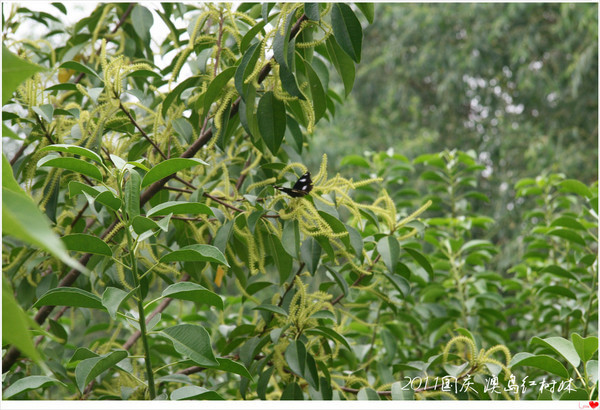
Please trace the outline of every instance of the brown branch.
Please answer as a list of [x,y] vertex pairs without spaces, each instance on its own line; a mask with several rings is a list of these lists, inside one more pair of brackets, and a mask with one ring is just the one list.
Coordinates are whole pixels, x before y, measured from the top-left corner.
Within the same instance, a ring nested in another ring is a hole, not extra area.
[[167,190],[184,193],[191,194],[193,193],[193,191],[186,189],[173,187],[169,186],[165,186],[166,191]]
[[[367,274],[363,273],[362,272],[359,276],[353,283],[350,287],[353,287],[358,285]],[[368,272],[372,271],[379,260],[381,256],[379,253],[375,259],[367,270]],[[346,295],[343,293],[339,295],[330,303],[333,305],[338,304],[341,300]]]
[[245,180],[247,176],[248,173],[244,171],[246,171],[248,167],[251,163],[251,159],[250,154],[239,177],[237,181],[235,186],[236,192],[238,191]]
[[244,211],[241,209],[229,204],[226,202],[218,198],[207,193],[203,193],[203,196],[212,200],[224,206],[237,212],[243,213]]
[[120,108],[122,112],[124,112],[129,119],[131,123],[135,126],[142,135],[154,148],[161,156],[163,159],[167,159],[167,157],[158,146],[145,132],[141,127],[135,120],[129,112],[124,106],[122,102],[119,102],[119,108]]
[[10,161],[10,165],[13,166],[16,162],[23,154],[25,150],[30,144],[25,143],[25,140],[19,149],[15,154],[14,156]]
[[132,11],[134,7],[137,3],[130,3],[126,11],[124,12],[116,26],[115,26],[111,32],[113,34],[121,27],[129,16]]

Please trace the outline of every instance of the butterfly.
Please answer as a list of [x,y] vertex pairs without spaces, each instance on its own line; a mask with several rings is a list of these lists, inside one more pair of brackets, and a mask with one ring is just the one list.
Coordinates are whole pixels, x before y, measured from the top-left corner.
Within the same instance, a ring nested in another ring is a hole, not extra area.
[[274,188],[279,190],[285,193],[294,198],[302,197],[308,194],[312,190],[313,186],[310,174],[308,171],[300,177],[296,182],[292,188],[281,187],[274,185]]

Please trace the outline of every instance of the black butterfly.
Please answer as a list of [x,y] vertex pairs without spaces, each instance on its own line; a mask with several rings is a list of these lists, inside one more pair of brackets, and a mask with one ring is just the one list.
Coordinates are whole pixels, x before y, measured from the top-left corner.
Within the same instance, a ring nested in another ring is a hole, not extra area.
[[304,196],[308,194],[312,190],[313,186],[312,181],[310,175],[308,171],[298,179],[292,188],[287,188],[274,185],[274,188],[286,193],[290,196],[295,198]]

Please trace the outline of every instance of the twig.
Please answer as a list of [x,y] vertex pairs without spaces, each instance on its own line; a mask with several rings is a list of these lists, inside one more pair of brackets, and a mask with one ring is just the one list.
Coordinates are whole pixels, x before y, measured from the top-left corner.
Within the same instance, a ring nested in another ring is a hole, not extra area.
[[247,176],[247,172],[245,172],[248,167],[251,163],[251,162],[250,154],[239,177],[236,183],[235,187],[236,191],[238,191],[245,180]]
[[165,189],[172,191],[185,193],[192,194],[193,192],[193,191],[186,189],[173,187],[169,186],[165,186]]
[[203,193],[203,196],[212,200],[228,208],[236,211],[241,213],[245,212],[243,210],[232,205],[222,200],[207,193]]
[[[359,276],[353,283],[350,287],[353,287],[358,285],[367,274],[363,273],[362,272]],[[379,260],[381,256],[379,253],[375,259],[367,270],[368,272],[372,271]],[[330,303],[334,305],[340,302],[340,300],[346,295],[343,293],[339,295]]]
[[[171,298],[165,298],[155,310],[151,313],[150,313],[146,319],[146,321],[148,324],[150,320],[159,313],[163,312],[169,305],[173,299]],[[141,331],[137,331],[132,334],[123,346],[123,349],[127,350],[132,347],[134,343],[138,340],[141,335]],[[189,274],[185,273],[181,278],[180,282],[184,282],[189,280],[190,278]]]
[[156,144],[145,132],[141,127],[135,120],[124,106],[122,102],[119,102],[119,107],[126,115],[132,123],[138,130],[142,135],[156,150],[161,156],[164,160],[168,158]]

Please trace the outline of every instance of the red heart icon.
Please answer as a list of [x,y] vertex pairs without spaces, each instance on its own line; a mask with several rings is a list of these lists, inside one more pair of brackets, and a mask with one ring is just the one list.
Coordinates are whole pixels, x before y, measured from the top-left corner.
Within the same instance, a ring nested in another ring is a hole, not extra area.
[[596,409],[594,408],[598,407],[599,403],[600,402],[594,401],[590,401],[589,404],[592,409]]

